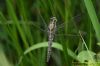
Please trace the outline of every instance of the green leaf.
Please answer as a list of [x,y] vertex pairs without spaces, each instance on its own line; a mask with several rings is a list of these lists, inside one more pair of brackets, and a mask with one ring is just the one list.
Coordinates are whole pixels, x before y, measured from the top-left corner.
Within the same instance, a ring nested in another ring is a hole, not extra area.
[[5,53],[4,52],[3,47],[0,43],[0,66],[12,66],[14,65],[10,64],[6,57]]
[[99,21],[96,15],[96,13],[91,0],[84,0],[85,5],[87,9],[88,13],[93,25],[93,27],[96,33],[96,36],[99,42],[100,42],[100,26]]
[[94,62],[93,56],[94,58],[94,54],[95,55],[97,54],[91,51],[83,51],[79,53],[77,57],[80,62],[83,63],[85,62],[83,61],[89,61],[93,59]]
[[97,43],[98,46],[100,46],[100,43]]
[[[48,47],[48,42],[40,42],[42,43],[38,43],[30,47],[25,51],[24,50],[24,55],[25,55],[31,52],[32,51],[33,51],[40,48],[47,47]],[[52,47],[57,49],[61,51],[63,51],[62,45],[58,43],[54,42],[53,43]],[[77,57],[75,53],[69,49],[68,50],[68,54],[73,58],[77,60]],[[21,56],[18,64],[20,64],[23,58],[23,56]]]
[[[41,42],[43,43],[39,43],[34,45],[27,49],[24,53],[24,55],[28,53],[33,50],[38,49],[44,47],[48,47],[48,42]],[[52,47],[55,48],[56,48],[62,51],[63,50],[61,45],[58,43],[53,43]]]

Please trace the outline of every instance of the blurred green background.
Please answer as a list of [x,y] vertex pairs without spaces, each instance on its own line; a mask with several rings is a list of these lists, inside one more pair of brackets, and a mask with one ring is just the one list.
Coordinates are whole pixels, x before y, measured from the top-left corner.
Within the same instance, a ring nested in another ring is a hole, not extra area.
[[[99,66],[100,64],[97,64],[97,62],[100,62],[100,26],[99,22],[100,14],[100,9],[99,0],[0,0],[0,66],[72,66],[77,66],[77,63],[84,63],[86,60],[88,64],[89,63],[95,63],[95,66]],[[46,62],[47,53],[48,41],[48,35],[47,31],[49,22],[51,17],[53,17],[53,16],[57,18],[57,32],[56,32],[52,48],[52,54],[50,59],[49,62]],[[89,66],[89,64],[86,65]],[[75,64],[76,61],[76,65]]]

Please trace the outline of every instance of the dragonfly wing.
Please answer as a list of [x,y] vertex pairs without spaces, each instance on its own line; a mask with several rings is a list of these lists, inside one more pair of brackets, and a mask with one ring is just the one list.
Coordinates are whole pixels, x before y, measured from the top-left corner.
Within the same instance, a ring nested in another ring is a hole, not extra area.
[[55,34],[55,36],[61,36],[72,37],[79,37],[81,35],[71,34]]
[[[81,18],[81,14],[79,14],[75,16],[70,19],[71,21],[71,22],[75,19],[79,18],[80,16]],[[57,31],[61,28],[63,28],[65,24],[65,22],[59,25],[58,26]],[[80,19],[78,19],[78,20],[79,20]]]

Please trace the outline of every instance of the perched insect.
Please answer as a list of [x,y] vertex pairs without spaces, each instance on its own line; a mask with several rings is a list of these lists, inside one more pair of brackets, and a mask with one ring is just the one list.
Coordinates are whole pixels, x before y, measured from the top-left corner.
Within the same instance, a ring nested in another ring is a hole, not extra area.
[[56,17],[52,17],[51,19],[50,17],[50,22],[48,28],[48,44],[47,57],[47,63],[49,61],[52,49],[51,47],[52,45],[52,41],[53,41],[56,30],[56,24],[57,20]]
[[[47,58],[46,58],[46,62],[49,62],[52,51],[52,44],[54,39],[54,36],[59,36],[56,33],[58,31],[58,29],[60,29],[61,28],[64,27],[65,23],[63,23],[58,26],[57,26],[57,18],[55,17],[50,18],[50,21],[48,27],[44,19],[41,15],[40,16],[43,22],[43,23],[39,25],[42,25],[43,27],[45,27],[46,30],[43,29],[41,29],[41,26],[40,27],[37,27],[37,25],[33,24],[35,26],[40,29],[40,30],[46,33],[47,32],[48,35],[48,49],[47,49]],[[76,36],[79,37],[79,35],[75,35],[75,34],[65,34],[65,36],[72,36],[72,37],[74,36],[75,38]],[[80,15],[78,15],[74,17],[80,17]],[[64,36],[64,34],[63,35],[62,34],[59,34],[61,36],[61,35]],[[43,24],[43,25],[42,24]],[[47,29],[46,28],[47,28]],[[55,35],[56,34],[56,35]]]

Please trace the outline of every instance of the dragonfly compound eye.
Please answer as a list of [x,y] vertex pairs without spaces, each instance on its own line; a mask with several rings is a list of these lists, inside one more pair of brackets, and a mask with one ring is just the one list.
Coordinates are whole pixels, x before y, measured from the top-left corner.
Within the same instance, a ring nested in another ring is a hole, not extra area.
[[50,21],[54,22],[58,22],[57,21],[56,17],[52,17],[51,19],[50,17]]

